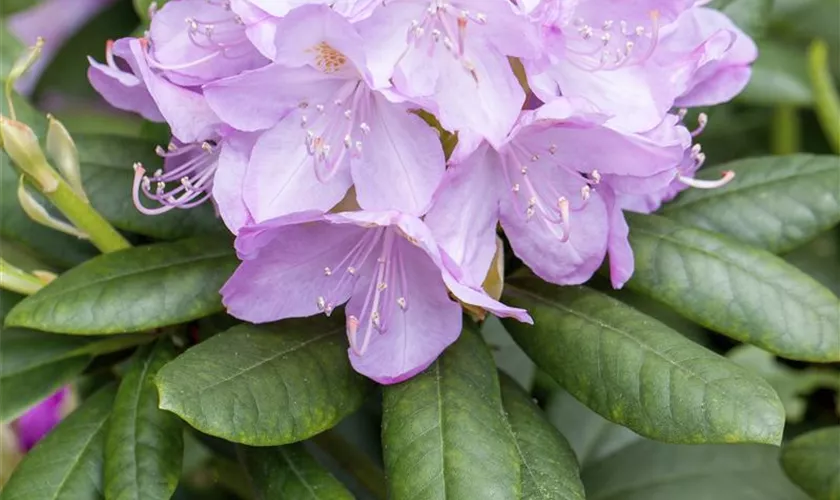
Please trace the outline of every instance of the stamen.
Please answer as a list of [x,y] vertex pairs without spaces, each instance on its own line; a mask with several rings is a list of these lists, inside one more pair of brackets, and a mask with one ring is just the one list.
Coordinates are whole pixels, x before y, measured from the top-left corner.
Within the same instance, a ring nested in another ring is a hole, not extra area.
[[679,175],[677,180],[691,187],[701,189],[716,189],[724,186],[734,179],[736,175],[734,171],[725,171],[720,179],[715,181],[692,178]]

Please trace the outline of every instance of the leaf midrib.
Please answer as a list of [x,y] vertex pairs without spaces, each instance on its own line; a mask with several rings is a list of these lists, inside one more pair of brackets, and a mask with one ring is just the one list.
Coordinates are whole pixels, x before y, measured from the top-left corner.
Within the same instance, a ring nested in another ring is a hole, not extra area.
[[84,283],[78,286],[74,286],[50,293],[50,289],[46,288],[40,293],[25,299],[29,304],[42,302],[87,288],[112,281],[143,274],[171,267],[176,267],[185,264],[191,264],[202,261],[219,259],[234,256],[229,250],[220,250],[218,254],[206,255],[186,260],[178,261],[170,261],[161,265],[152,266],[137,270],[133,270],[122,274],[114,274],[99,280]]
[[294,475],[298,478],[300,483],[304,485],[306,489],[310,494],[313,499],[317,500],[321,498],[310,485],[309,483],[295,465],[293,461],[288,455],[287,450],[280,446],[279,450],[280,454],[288,465]]
[[[778,287],[764,277],[752,272],[741,265],[727,258],[724,258],[725,254],[717,254],[705,249],[691,244],[683,240],[677,239],[669,234],[666,235],[659,232],[642,227],[631,227],[631,232],[642,233],[660,240],[667,242],[677,247],[683,247],[696,252],[712,260],[716,260],[736,269],[744,274],[752,277],[757,281],[766,286],[773,289],[783,291],[780,295],[798,304],[805,309],[813,309],[821,319],[827,317],[823,314],[818,313],[814,305],[805,302],[797,295],[790,294],[787,288]],[[679,227],[674,231],[687,231],[699,233],[703,231],[689,227]],[[634,284],[632,278],[628,283],[630,287]],[[769,253],[768,253],[768,257],[778,258]],[[728,245],[732,245],[732,243],[724,242]],[[815,282],[813,284],[819,284]]]
[[89,437],[81,448],[78,454],[74,458],[73,463],[58,485],[51,499],[53,500],[57,499],[67,481],[79,465],[79,458],[86,453],[91,443],[98,434],[107,421],[110,413],[105,413],[103,417],[97,425],[95,431],[91,433]]
[[[514,289],[514,294],[518,293],[526,295],[538,301],[566,312],[578,317],[590,323],[615,332],[628,339],[632,340],[637,345],[684,373],[701,381],[704,385],[706,389],[713,387],[721,394],[729,398],[732,394],[688,368],[675,362],[653,347],[628,333],[578,311],[560,305],[532,292],[519,288],[514,285],[508,284],[507,289]],[[706,354],[711,362],[712,358],[717,361],[726,360],[710,351]],[[735,398],[731,398],[735,404],[743,408],[750,408],[747,406],[743,406],[742,399],[739,397]],[[674,332],[675,336],[680,334]]]
[[200,395],[211,389],[228,382],[265,364],[273,361],[281,357],[299,350],[310,344],[317,342],[340,332],[344,327],[333,329],[314,337],[311,337],[289,348],[271,355],[270,357],[261,360],[223,379],[216,381],[209,385],[196,390],[196,393]]

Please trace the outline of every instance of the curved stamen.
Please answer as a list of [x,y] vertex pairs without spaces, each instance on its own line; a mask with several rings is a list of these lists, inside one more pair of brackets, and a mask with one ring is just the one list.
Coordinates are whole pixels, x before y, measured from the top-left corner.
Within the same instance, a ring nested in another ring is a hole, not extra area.
[[[215,172],[218,166],[219,149],[208,141],[199,145],[189,145],[179,149],[170,144],[170,150],[157,149],[158,154],[165,158],[174,159],[186,154],[199,152],[197,156],[188,157],[174,168],[164,171],[160,168],[151,176],[147,176],[142,164],[138,163],[134,165],[135,172],[132,197],[136,208],[144,214],[154,215],[166,212],[174,208],[187,209],[200,205],[210,198]],[[160,204],[160,207],[150,208],[144,206],[140,199],[141,192],[147,198]],[[167,183],[179,183],[174,188],[167,190]]]
[[721,178],[718,180],[704,180],[678,175],[678,180],[683,183],[691,187],[701,189],[716,189],[724,186],[734,179],[736,175],[734,171],[724,171]]

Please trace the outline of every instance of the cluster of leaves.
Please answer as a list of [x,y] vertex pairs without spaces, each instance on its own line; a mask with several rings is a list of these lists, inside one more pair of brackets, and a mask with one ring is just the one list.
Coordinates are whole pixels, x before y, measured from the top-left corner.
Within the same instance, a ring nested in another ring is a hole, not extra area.
[[[736,180],[717,191],[687,191],[655,215],[630,217],[636,272],[626,291],[609,291],[597,280],[585,287],[557,287],[540,281],[509,262],[504,301],[531,311],[537,326],[487,321],[482,330],[468,321],[460,339],[423,374],[396,386],[377,387],[353,372],[347,360],[343,318],[293,320],[262,326],[240,324],[225,315],[217,292],[237,264],[230,240],[210,206],[148,218],[136,212],[129,197],[133,161],[155,164],[153,152],[161,131],[139,121],[68,111],[64,118],[79,150],[83,180],[92,206],[137,246],[101,256],[87,243],[36,225],[16,203],[17,176],[4,155],[0,173],[0,236],[4,259],[26,269],[52,269],[61,275],[29,298],[2,291],[3,328],[0,337],[0,420],[9,421],[65,384],[76,384],[82,404],[26,456],[2,491],[2,500],[60,499],[273,498],[495,498],[620,500],[840,498],[840,427],[833,401],[840,377],[828,363],[840,363],[840,164],[817,126],[819,101],[809,81],[803,42],[820,35],[818,18],[837,17],[840,1],[726,0],[715,3],[755,36],[769,29],[750,87],[737,102],[715,109],[703,141],[712,165],[700,177],[716,180],[724,169],[736,171]],[[84,73],[84,59],[73,55],[125,26],[125,5],[107,10],[66,47],[61,70],[48,69],[38,91],[74,89],[68,83]],[[46,125],[40,114],[19,101],[17,118],[41,133]],[[4,33],[2,72],[16,46]],[[134,1],[142,16],[149,2]],[[826,31],[836,49],[837,31]]]

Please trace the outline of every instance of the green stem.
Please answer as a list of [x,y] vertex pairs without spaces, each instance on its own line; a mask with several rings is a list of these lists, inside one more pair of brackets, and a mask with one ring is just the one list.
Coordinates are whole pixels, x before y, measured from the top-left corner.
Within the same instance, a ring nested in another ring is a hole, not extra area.
[[774,155],[789,155],[799,152],[801,148],[801,122],[797,108],[789,105],[779,105],[774,110],[771,148]]
[[387,499],[386,481],[383,471],[366,455],[358,450],[333,430],[328,430],[312,438],[316,445],[331,456],[339,465],[353,476],[358,482],[378,499],[383,500]]
[[808,56],[809,62],[809,73],[816,103],[815,110],[829,143],[835,152],[840,153],[840,97],[834,85],[828,58],[828,46],[823,40],[816,40],[811,43]]
[[88,235],[92,243],[104,254],[131,247],[130,243],[105,219],[88,203],[76,194],[66,181],[55,174],[59,184],[55,190],[43,193],[52,204],[56,206],[73,225]]
[[0,257],[0,288],[6,289],[24,295],[32,295],[45,286],[43,282],[36,277],[17,268],[11,265]]

